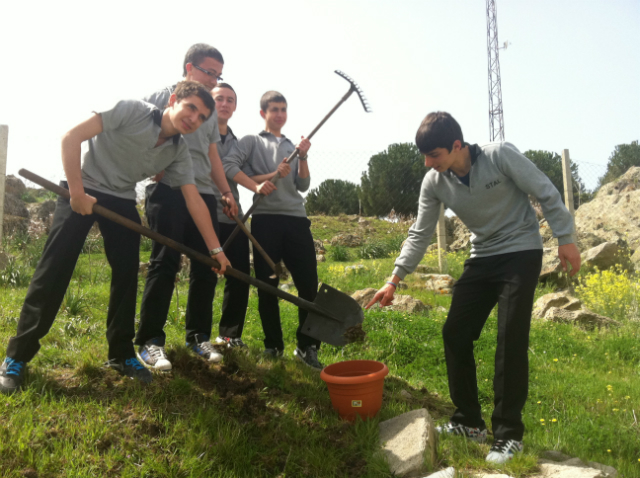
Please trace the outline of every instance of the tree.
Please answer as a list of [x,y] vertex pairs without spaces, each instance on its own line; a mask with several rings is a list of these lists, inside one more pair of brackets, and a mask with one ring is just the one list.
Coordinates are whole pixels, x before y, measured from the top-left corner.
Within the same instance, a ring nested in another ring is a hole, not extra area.
[[342,213],[349,214],[357,214],[359,211],[359,203],[358,198],[359,186],[349,181],[329,179],[324,181],[316,188],[310,191],[305,200],[305,206],[307,215],[316,215],[320,214],[333,215],[337,215]]
[[391,144],[387,150],[372,156],[368,164],[368,170],[362,174],[360,195],[365,215],[387,216],[393,208],[396,214],[406,216],[417,214],[418,202],[422,180],[428,170],[424,164],[424,158],[415,145],[409,143]]
[[[536,165],[551,181],[556,188],[560,193],[564,202],[564,186],[562,160],[561,156],[557,153],[539,150],[529,150],[524,152],[524,155]],[[577,164],[572,162],[570,167],[572,176],[574,208],[578,208],[580,204],[589,200],[592,198],[592,193],[584,188],[584,184],[579,175]]]
[[603,177],[600,178],[598,188],[616,179],[621,176],[631,167],[636,166],[640,166],[640,145],[637,140],[628,144],[624,144],[616,146],[614,151],[608,161],[607,170]]

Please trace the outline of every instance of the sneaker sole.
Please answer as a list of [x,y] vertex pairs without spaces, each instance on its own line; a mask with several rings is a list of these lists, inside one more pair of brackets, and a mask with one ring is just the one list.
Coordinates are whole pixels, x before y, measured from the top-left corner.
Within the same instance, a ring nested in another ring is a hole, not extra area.
[[169,372],[171,372],[172,368],[172,364],[167,360],[168,366],[161,367],[153,366],[145,362],[144,360],[136,350],[136,356],[141,364],[145,367],[150,370],[159,371],[164,373]]

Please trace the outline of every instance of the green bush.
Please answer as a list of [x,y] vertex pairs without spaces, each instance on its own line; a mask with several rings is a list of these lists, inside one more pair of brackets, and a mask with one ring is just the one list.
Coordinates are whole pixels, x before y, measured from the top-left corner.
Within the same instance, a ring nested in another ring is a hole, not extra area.
[[27,190],[22,193],[20,198],[23,202],[28,203],[33,203],[37,202],[37,198],[29,191]]
[[350,260],[350,254],[348,249],[344,246],[337,245],[331,247],[327,253],[330,260],[338,262],[345,262]]
[[405,234],[396,234],[385,239],[384,241],[386,245],[388,253],[399,253],[401,249],[403,243],[407,237]]
[[7,267],[2,271],[0,271],[0,286],[5,287],[24,287],[28,286],[31,278],[31,275],[29,271],[25,266],[18,263],[15,258],[11,257],[8,261]]
[[362,259],[372,259],[385,258],[389,256],[390,251],[389,246],[386,242],[379,240],[372,240],[365,243],[359,247],[358,252],[358,256]]

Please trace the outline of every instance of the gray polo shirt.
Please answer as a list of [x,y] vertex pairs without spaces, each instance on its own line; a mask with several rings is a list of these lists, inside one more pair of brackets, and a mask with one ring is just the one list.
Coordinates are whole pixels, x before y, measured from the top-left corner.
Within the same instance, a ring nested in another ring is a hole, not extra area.
[[[209,157],[209,146],[220,141],[217,112],[215,110],[210,118],[205,122],[195,131],[189,134],[183,136],[191,155],[195,180],[198,191],[202,194],[213,194],[217,189],[211,177],[211,165]],[[162,110],[167,106],[171,95],[177,86],[173,85],[156,92],[143,99]],[[179,179],[167,170],[161,182],[175,188],[176,179]]]
[[[223,163],[227,179],[232,179],[238,172],[242,171],[249,176],[263,175],[275,172],[279,164],[295,150],[295,145],[283,135],[280,144],[274,135],[264,130],[257,135],[248,135],[239,140],[236,147],[224,158]],[[254,214],[275,214],[306,217],[306,212],[303,198],[300,193],[306,191],[310,184],[310,177],[302,179],[298,175],[298,160],[297,156],[290,164],[292,172],[284,178],[280,178],[276,184],[277,190],[263,198],[255,210]]]
[[425,175],[421,188],[417,221],[410,229],[407,241],[395,263],[394,274],[402,278],[414,271],[426,251],[437,223],[441,203],[452,210],[471,231],[471,257],[481,257],[543,248],[536,215],[529,200],[529,194],[537,199],[559,245],[575,242],[572,235],[574,231],[572,217],[562,202],[560,194],[546,175],[542,172],[512,144],[505,142],[484,145],[469,145],[471,155],[475,158],[469,173],[469,185],[464,185],[451,170],[440,173],[432,169]]
[[[225,138],[224,142],[220,141],[217,145],[219,155],[224,165],[224,159],[238,143],[238,139],[233,132],[230,127],[226,127],[228,132]],[[214,193],[218,202],[218,208],[217,213],[219,222],[230,224],[236,224],[234,220],[229,219],[223,212],[223,205],[221,199],[221,193],[216,187]],[[231,179],[227,179],[231,191],[238,206],[238,215],[237,217],[241,219],[243,215],[242,209],[239,200],[239,192],[237,183]]]
[[99,113],[102,119],[103,132],[88,140],[89,149],[84,157],[82,168],[83,187],[126,199],[136,199],[135,184],[164,170],[172,176],[175,188],[186,184],[195,184],[190,157],[186,143],[179,134],[156,147],[161,129],[162,111],[149,104],[139,100],[124,100],[117,103],[113,109]]

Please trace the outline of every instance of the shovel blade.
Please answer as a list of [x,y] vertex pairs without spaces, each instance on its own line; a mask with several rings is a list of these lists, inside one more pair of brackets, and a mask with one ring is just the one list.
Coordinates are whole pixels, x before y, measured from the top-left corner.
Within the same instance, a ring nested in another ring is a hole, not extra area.
[[312,311],[309,312],[302,329],[303,333],[321,341],[336,346],[342,346],[351,342],[344,335],[350,328],[362,324],[364,320],[364,314],[362,309],[358,303],[350,296],[323,283],[313,303],[331,316],[331,318]]

